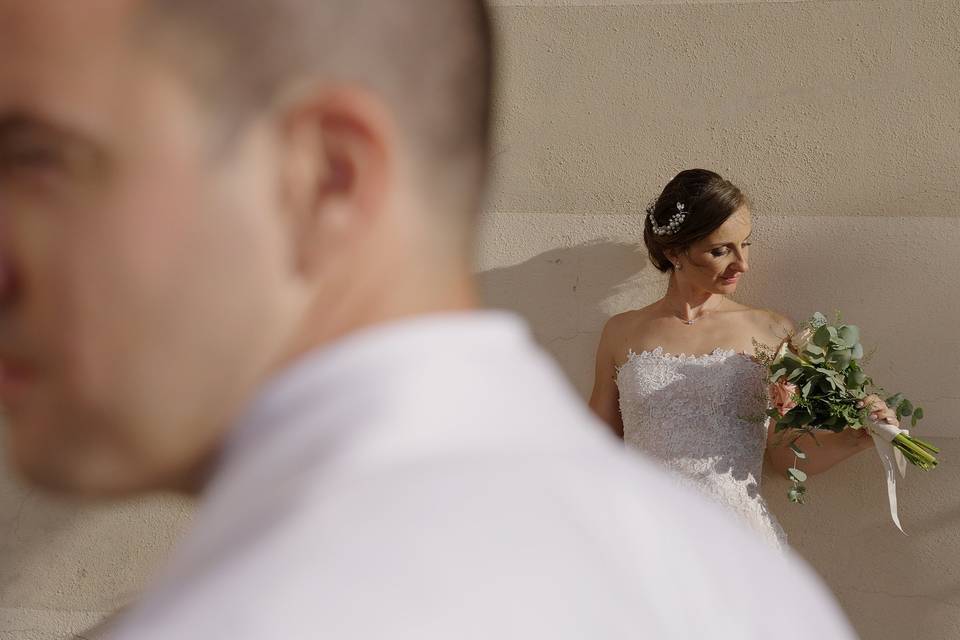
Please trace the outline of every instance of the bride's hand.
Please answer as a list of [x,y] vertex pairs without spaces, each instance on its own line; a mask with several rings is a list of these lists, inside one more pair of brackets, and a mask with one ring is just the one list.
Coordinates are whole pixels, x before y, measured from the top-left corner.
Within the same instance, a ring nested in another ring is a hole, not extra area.
[[856,429],[847,429],[844,433],[848,434],[851,441],[851,445],[858,450],[873,448],[873,439],[868,429],[866,428],[858,428]]
[[878,395],[871,394],[858,403],[858,407],[863,408],[865,407],[870,414],[871,419],[877,422],[884,422],[895,426],[899,426],[899,421],[894,410],[889,407]]
[[[885,422],[893,425],[900,426],[895,411],[889,408],[883,400],[878,395],[869,395],[858,403],[858,407],[867,409],[870,414],[870,418],[876,422]],[[848,430],[853,446],[858,449],[867,449],[873,447],[873,439],[868,428],[860,428]]]

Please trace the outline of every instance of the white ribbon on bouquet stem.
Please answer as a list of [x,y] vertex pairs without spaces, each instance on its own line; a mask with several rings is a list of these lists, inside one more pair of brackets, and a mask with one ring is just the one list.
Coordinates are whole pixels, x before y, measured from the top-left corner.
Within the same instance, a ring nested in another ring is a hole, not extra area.
[[871,420],[867,426],[868,431],[872,437],[877,451],[885,470],[891,516],[898,529],[906,535],[899,520],[897,506],[896,481],[895,466],[901,477],[905,477],[907,462],[901,451],[892,445],[893,440],[900,434],[909,435],[909,431],[885,422],[875,422]]

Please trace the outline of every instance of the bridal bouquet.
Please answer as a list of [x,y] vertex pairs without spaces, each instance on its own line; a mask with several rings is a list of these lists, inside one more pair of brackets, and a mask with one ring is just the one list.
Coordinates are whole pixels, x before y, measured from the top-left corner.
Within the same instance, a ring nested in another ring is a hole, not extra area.
[[[839,322],[829,323],[823,314],[817,313],[775,351],[758,346],[757,358],[771,369],[771,407],[768,411],[776,432],[789,432],[793,434],[789,446],[795,456],[795,463],[787,473],[793,484],[788,495],[791,502],[803,504],[806,474],[798,468],[798,461],[807,458],[797,442],[807,434],[815,441],[817,431],[841,432],[846,429],[866,429],[872,437],[886,471],[892,518],[897,525],[894,462],[903,476],[907,461],[924,470],[936,468],[938,448],[910,435],[908,431],[886,423],[874,422],[861,401],[869,395],[880,391],[861,367],[864,355],[858,327]],[[886,399],[887,406],[894,409],[899,420],[909,417],[913,427],[923,418],[923,410],[898,393]]]

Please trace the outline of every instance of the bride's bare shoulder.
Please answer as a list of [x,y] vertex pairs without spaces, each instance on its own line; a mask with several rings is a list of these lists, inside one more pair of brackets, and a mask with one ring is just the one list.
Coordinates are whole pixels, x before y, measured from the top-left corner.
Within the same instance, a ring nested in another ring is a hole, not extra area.
[[654,304],[643,308],[626,311],[612,316],[607,322],[603,330],[603,340],[622,346],[633,341],[636,336],[643,333],[653,320],[659,316]]
[[777,311],[766,308],[757,308],[735,303],[738,307],[733,310],[743,313],[745,317],[758,331],[765,332],[776,335],[781,339],[794,332],[796,328],[794,322],[787,316]]
[[612,316],[607,322],[607,327],[616,331],[629,331],[642,326],[658,316],[658,311],[655,303],[643,308],[630,310]]

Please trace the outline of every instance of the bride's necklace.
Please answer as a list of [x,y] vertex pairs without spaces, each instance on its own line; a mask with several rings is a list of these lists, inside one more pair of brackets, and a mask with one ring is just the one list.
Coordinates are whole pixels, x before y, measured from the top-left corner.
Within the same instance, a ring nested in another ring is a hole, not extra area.
[[707,310],[703,310],[698,316],[690,318],[686,318],[674,312],[673,315],[679,320],[689,327],[693,325],[706,315],[708,315],[718,310],[723,305],[723,300],[719,303],[715,309]]

